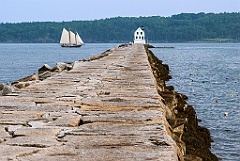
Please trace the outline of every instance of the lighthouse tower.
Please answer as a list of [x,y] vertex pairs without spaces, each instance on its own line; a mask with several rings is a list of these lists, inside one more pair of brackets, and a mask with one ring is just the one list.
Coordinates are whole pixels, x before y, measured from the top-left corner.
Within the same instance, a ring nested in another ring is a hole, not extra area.
[[134,43],[146,44],[145,35],[144,28],[143,27],[139,27],[134,33]]

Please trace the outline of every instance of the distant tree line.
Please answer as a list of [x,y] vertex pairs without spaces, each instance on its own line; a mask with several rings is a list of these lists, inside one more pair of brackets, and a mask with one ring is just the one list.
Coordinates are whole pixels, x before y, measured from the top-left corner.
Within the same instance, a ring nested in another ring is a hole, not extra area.
[[221,13],[217,14],[211,13],[184,13],[167,17],[154,16],[150,17],[123,17],[109,18],[97,20],[85,21],[57,22],[35,22],[13,23],[0,23],[0,42],[28,42],[55,43],[59,42],[62,30],[64,28],[78,31],[84,42],[128,42],[133,40],[133,34],[136,29],[141,26],[145,26],[146,36],[149,42],[178,42],[201,41],[233,41],[240,42],[240,12],[235,12],[233,13]]

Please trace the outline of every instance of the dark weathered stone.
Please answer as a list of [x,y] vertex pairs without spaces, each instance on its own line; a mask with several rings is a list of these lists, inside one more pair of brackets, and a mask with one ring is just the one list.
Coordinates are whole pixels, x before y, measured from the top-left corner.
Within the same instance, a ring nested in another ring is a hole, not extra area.
[[35,74],[34,72],[34,74],[20,79],[13,82],[12,85],[17,83],[22,82],[34,81],[39,80],[38,74]]
[[73,64],[75,63],[69,63],[59,62],[55,65],[58,66],[62,71],[67,70],[71,70],[73,68]]
[[157,58],[150,50],[146,49],[148,54],[148,58],[150,62],[157,84],[162,90],[158,91],[165,101],[165,103],[167,106],[167,114],[166,116],[169,124],[171,125],[173,138],[181,149],[182,145],[185,144],[186,146],[186,153],[185,160],[197,160],[216,161],[219,159],[213,154],[212,154],[210,150],[211,142],[210,132],[205,128],[198,125],[197,117],[194,108],[186,103],[187,96],[179,93],[175,92],[173,87],[166,87],[165,82],[170,79],[169,72],[169,66],[162,64],[162,61]]
[[0,84],[0,91],[3,90],[4,86],[4,84]]
[[51,71],[52,69],[48,64],[44,64],[41,68],[38,69],[38,73],[41,74],[47,71]]
[[14,91],[12,87],[8,85],[4,85],[1,92],[0,91],[1,94],[0,95],[4,95],[3,96],[10,94]]

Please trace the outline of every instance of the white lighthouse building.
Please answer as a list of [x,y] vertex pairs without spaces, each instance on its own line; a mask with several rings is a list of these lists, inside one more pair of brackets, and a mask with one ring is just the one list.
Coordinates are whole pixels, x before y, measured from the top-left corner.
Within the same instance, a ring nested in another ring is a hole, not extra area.
[[143,27],[139,27],[134,33],[134,43],[137,43],[146,44],[145,35],[144,28]]

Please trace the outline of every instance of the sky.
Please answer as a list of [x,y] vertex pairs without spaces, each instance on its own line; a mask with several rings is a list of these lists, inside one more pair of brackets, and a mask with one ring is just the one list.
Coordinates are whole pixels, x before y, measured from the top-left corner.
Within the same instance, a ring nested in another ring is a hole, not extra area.
[[207,13],[212,12],[212,13],[233,12],[240,12],[240,0],[84,0],[18,0],[0,0],[0,23],[3,22],[4,23],[8,22],[12,23],[17,22],[40,22],[53,21],[57,22],[79,20],[92,20],[116,17],[137,17],[144,16],[142,17],[153,16],[162,16],[166,17],[177,14],[184,13],[196,13],[203,12]]

